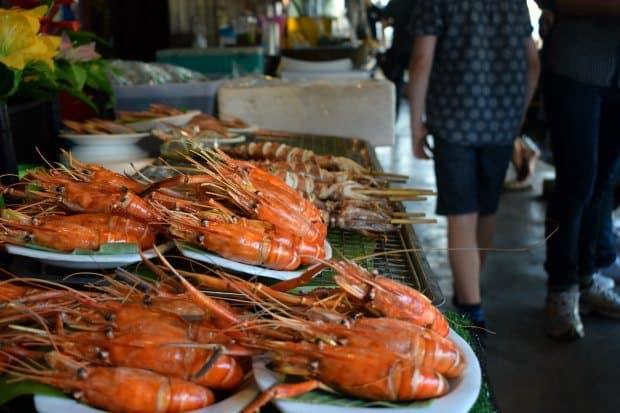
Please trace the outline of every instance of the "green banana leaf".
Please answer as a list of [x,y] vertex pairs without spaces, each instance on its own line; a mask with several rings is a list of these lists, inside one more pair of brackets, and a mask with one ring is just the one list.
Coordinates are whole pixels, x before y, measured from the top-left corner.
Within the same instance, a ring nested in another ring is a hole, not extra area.
[[30,380],[23,380],[11,382],[11,377],[6,375],[1,377],[0,378],[0,405],[1,405],[17,397],[27,395],[44,395],[61,397],[66,398],[65,394],[50,386]]
[[[139,250],[138,245],[134,243],[108,243],[101,245],[99,250],[96,251],[84,249],[77,249],[69,254],[76,255],[119,255],[138,254]],[[63,252],[53,249],[37,245],[29,242],[26,246],[33,249],[49,252],[58,253],[63,253]]]

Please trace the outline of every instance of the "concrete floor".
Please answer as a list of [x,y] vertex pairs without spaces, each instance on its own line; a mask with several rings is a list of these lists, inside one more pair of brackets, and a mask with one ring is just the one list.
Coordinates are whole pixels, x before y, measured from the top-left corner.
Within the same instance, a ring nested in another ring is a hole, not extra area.
[[[501,413],[534,412],[620,412],[620,406],[620,327],[619,322],[592,316],[583,317],[587,336],[580,341],[567,343],[554,341],[544,334],[542,322],[546,275],[542,269],[545,255],[544,236],[544,221],[545,203],[541,200],[542,178],[554,175],[550,167],[541,165],[538,169],[532,188],[524,191],[503,193],[498,218],[498,226],[494,246],[498,248],[513,249],[529,248],[527,252],[498,252],[490,254],[482,276],[482,294],[489,327],[494,333],[487,337],[487,366],[490,379]],[[407,185],[419,188],[435,188],[435,182],[432,161],[415,160],[412,155],[408,118],[405,113],[398,122],[396,144],[392,147],[377,147],[378,158],[386,171],[410,175],[410,180]],[[422,244],[428,250],[427,257],[448,302],[452,296],[451,274],[446,252],[429,250],[446,247],[446,222],[439,216],[439,224],[415,226]],[[422,203],[407,203],[407,210],[424,212],[434,217],[435,200]]]

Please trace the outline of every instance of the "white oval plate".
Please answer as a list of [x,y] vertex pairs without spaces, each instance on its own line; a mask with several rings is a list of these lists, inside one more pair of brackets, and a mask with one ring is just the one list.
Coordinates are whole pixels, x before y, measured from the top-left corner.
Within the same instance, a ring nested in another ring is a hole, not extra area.
[[198,138],[198,141],[202,141],[210,143],[214,145],[222,145],[240,143],[244,142],[246,140],[246,136],[244,135],[239,135],[229,138]]
[[[288,280],[296,278],[312,267],[305,266],[293,271],[285,271],[275,270],[257,266],[241,263],[227,259],[218,255],[198,248],[183,242],[175,241],[178,249],[183,256],[203,262],[216,265],[228,269],[256,276],[265,277],[281,280]],[[325,259],[330,259],[332,256],[332,249],[329,243],[325,240],[325,249],[326,255]]]
[[[40,395],[35,395],[34,400],[35,408],[38,413],[103,413],[104,411],[93,408],[69,398],[63,398]],[[233,395],[211,406],[205,408],[192,411],[186,413],[226,413],[239,412],[255,398],[259,391],[253,379],[252,382]]]
[[[105,255],[99,254],[95,255],[60,253],[45,251],[16,245],[6,244],[5,247],[6,251],[11,254],[36,259],[46,264],[64,268],[77,269],[109,269],[138,262],[142,260],[139,254],[127,254]],[[175,244],[168,242],[157,247],[162,254],[169,249]],[[142,253],[148,258],[152,258],[156,256],[154,249],[150,249]]]
[[239,134],[246,133],[251,133],[259,130],[261,129],[257,126],[249,126],[245,128],[230,128],[227,130],[231,133],[241,133]]
[[[423,402],[418,405],[399,408],[377,407],[366,408],[362,407],[349,407],[298,402],[286,400],[277,400],[273,402],[284,413],[448,413],[468,413],[477,399],[481,388],[481,369],[477,358],[473,350],[465,340],[451,330],[449,336],[461,350],[467,364],[462,375],[458,378],[450,380],[451,390],[442,397]],[[267,369],[265,356],[254,358],[253,368],[256,381],[260,390],[264,391],[282,380],[279,374]]]
[[118,134],[81,134],[61,133],[59,136],[79,145],[108,145],[129,144],[135,143],[145,137],[149,136],[149,133],[140,133]]
[[187,112],[180,115],[156,118],[137,122],[129,123],[126,125],[139,132],[145,132],[159,127],[164,128],[166,127],[166,124],[171,124],[177,126],[184,126],[194,117],[202,112],[198,110],[192,110]]

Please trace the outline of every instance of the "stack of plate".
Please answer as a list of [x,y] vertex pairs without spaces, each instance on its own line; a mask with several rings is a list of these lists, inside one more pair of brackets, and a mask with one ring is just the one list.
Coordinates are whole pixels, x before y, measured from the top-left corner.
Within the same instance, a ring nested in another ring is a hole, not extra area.
[[104,165],[106,164],[134,160],[146,157],[149,154],[137,144],[140,140],[149,136],[149,132],[141,133],[119,134],[74,134],[64,133],[59,136],[69,141],[72,145],[70,149],[73,158],[86,163],[96,163]]
[[96,163],[105,166],[131,162],[148,157],[147,145],[141,146],[137,143],[149,136],[152,129],[166,125],[174,125],[181,126],[187,124],[191,118],[197,115],[201,111],[189,111],[184,114],[158,118],[132,123],[127,125],[135,130],[135,133],[117,134],[85,134],[63,133],[58,135],[70,142],[70,150],[73,158],[86,163]]

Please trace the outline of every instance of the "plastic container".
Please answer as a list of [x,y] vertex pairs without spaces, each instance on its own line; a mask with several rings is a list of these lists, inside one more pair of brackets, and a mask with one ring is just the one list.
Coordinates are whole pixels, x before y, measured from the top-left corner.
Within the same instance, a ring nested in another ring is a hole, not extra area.
[[225,48],[187,49],[171,49],[161,50],[157,52],[157,61],[185,67],[206,74],[243,76],[249,74],[264,74],[264,66],[263,51],[262,47],[227,47]]
[[208,114],[214,114],[217,93],[222,81],[218,80],[209,82],[150,85],[122,86],[114,86],[114,90],[116,97],[116,110],[129,110],[136,111],[148,109],[149,105],[153,103],[159,103],[168,105],[176,108],[190,110],[196,109]]

